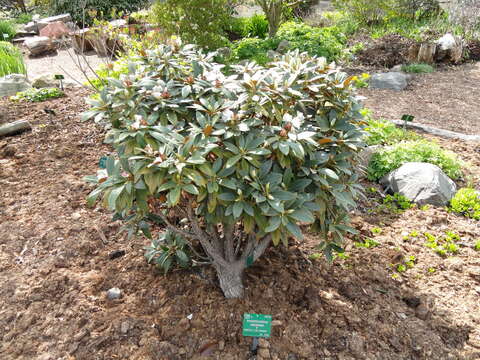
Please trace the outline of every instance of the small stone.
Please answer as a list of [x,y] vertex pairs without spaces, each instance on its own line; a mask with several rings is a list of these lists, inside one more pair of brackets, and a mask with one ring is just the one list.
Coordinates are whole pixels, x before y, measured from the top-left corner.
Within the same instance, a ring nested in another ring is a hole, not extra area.
[[402,72],[402,69],[404,65],[402,64],[398,64],[400,65],[396,65],[392,68],[391,69],[392,72]]
[[260,350],[259,348],[258,354],[257,352],[259,358],[262,359],[270,359],[270,354],[269,350],[265,348],[261,348]]
[[125,250],[117,250],[110,252],[108,256],[110,260],[113,260],[121,257],[125,255]]
[[227,47],[224,47],[217,49],[217,52],[221,57],[226,58],[230,58],[232,56],[232,52],[231,48]]
[[271,324],[273,326],[281,326],[283,325],[282,321],[278,320],[273,320]]
[[72,214],[71,217],[73,220],[77,220],[81,218],[81,214],[77,212],[76,212]]
[[116,288],[112,288],[107,291],[107,297],[109,300],[113,300],[121,298],[122,294],[120,289],[115,287]]
[[411,308],[416,308],[421,302],[420,298],[412,296],[413,297],[407,297],[403,298],[403,301]]
[[426,320],[429,314],[429,309],[424,304],[420,304],[416,309],[415,313],[418,318],[422,320]]
[[183,331],[188,331],[186,330],[190,329],[190,321],[186,318],[182,318],[178,323],[178,327]]
[[259,338],[258,343],[259,341],[259,346],[260,348],[264,348],[266,349],[270,348],[270,343],[264,338]]
[[17,150],[13,145],[6,145],[0,152],[0,156],[5,158],[9,157],[13,157],[15,154]]
[[221,342],[220,340],[218,344],[218,348],[221,352],[222,351],[225,349],[225,341],[221,340]]
[[130,325],[128,321],[123,321],[121,324],[120,329],[121,333],[126,334],[127,334],[130,329]]
[[287,51],[290,47],[290,43],[289,41],[284,39],[279,44],[276,50],[277,52],[282,53]]

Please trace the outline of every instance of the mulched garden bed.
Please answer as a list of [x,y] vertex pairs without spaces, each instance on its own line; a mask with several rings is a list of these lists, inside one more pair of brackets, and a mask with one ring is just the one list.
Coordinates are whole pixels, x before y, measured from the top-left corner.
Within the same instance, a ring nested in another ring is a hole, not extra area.
[[[356,247],[352,240],[346,246],[346,256],[329,264],[315,253],[316,235],[308,234],[304,242],[291,242],[290,249],[273,248],[245,273],[246,297],[241,300],[226,300],[219,289],[213,272],[208,268],[175,271],[165,276],[146,264],[143,254],[144,239],[127,240],[108,212],[99,207],[87,209],[85,199],[91,188],[81,178],[96,171],[99,157],[111,150],[102,144],[103,130],[90,123],[81,123],[77,115],[86,108],[81,98],[88,94],[82,90],[69,90],[65,98],[34,105],[16,104],[1,99],[11,120],[29,119],[34,127],[32,132],[0,140],[0,329],[0,359],[13,359],[248,359],[251,339],[241,336],[241,320],[244,312],[272,314],[274,322],[272,336],[266,345],[271,359],[480,359],[480,256],[472,247],[480,235],[480,223],[451,213],[442,208],[410,209],[403,212],[393,211],[383,206],[382,191],[370,189],[353,217],[353,225],[361,232],[358,239],[372,238],[380,245],[369,248]],[[448,230],[460,235],[458,255],[443,258],[424,245],[424,238],[408,236],[414,232],[443,236]],[[439,139],[440,143],[471,163],[468,182],[480,183],[479,145]],[[375,111],[388,107],[390,100],[384,96],[371,101],[370,107]],[[113,286],[122,289],[122,299],[108,301],[104,293]],[[408,256],[415,256],[414,266],[400,273],[396,269]],[[465,112],[458,115],[458,131],[473,115]],[[111,253],[123,249],[126,255],[111,260]],[[55,116],[45,114],[44,107],[55,111]],[[366,188],[378,188],[375,184],[365,183]],[[417,101],[412,107],[426,107]]]

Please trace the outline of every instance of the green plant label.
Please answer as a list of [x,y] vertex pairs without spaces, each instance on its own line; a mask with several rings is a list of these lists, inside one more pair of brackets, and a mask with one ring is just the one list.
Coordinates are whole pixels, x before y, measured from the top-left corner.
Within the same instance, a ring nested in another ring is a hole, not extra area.
[[253,264],[254,260],[253,254],[252,254],[248,256],[246,260],[246,267],[249,267]]
[[411,122],[413,121],[415,117],[413,115],[405,114],[404,114],[401,119],[402,120],[407,122]]
[[245,336],[258,337],[262,337],[266,338],[270,337],[271,331],[271,327],[272,317],[271,315],[255,314],[251,314],[245,313],[243,320],[243,326],[242,335]]
[[99,161],[99,164],[98,164],[101,169],[105,169],[106,168],[107,158],[108,157],[101,157]]
[[54,78],[57,80],[63,80],[64,78],[64,76],[60,74],[56,74],[58,75],[54,75]]

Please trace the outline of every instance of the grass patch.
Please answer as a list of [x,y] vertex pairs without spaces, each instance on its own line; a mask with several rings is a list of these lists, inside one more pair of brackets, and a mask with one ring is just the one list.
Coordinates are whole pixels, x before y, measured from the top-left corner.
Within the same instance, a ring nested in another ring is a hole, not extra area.
[[417,73],[415,74],[422,73],[431,73],[435,71],[434,67],[428,64],[421,63],[415,64],[417,63],[413,64],[403,65],[401,69],[405,72],[410,73]]
[[451,179],[459,179],[462,175],[462,169],[463,164],[454,153],[443,149],[436,143],[424,140],[412,141],[399,143],[380,150],[373,155],[368,167],[367,172],[368,179],[375,182],[393,170],[397,169],[407,162],[421,162],[430,163],[439,166]]
[[15,46],[9,43],[4,41],[0,41],[0,78],[6,75],[15,73],[20,74],[26,74],[26,67],[23,60],[23,56],[19,49]]
[[8,20],[0,20],[0,40],[7,41],[11,41],[14,37],[16,34],[16,28],[15,24]]

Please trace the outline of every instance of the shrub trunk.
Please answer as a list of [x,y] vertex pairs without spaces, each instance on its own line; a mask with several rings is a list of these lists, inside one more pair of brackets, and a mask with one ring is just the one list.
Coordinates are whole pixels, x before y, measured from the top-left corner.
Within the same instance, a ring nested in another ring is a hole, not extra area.
[[230,267],[226,267],[216,264],[215,263],[215,267],[219,281],[220,288],[221,288],[226,298],[232,299],[235,298],[242,298],[244,294],[244,288],[242,279],[243,273],[245,266],[243,266],[237,262],[238,263],[232,263]]

